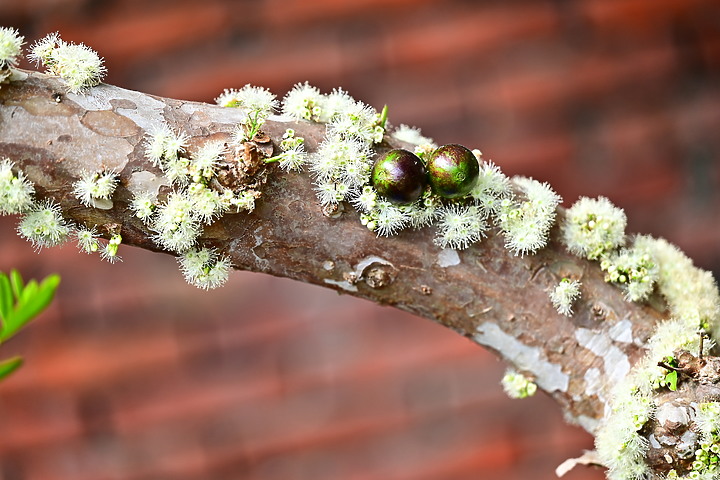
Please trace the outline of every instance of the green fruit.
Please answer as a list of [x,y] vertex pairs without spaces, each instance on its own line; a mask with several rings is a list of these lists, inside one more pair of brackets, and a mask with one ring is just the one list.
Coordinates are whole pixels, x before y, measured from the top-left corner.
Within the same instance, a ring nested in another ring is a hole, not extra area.
[[380,157],[375,161],[372,171],[371,181],[376,191],[390,202],[398,204],[409,204],[420,198],[427,183],[427,177],[425,168],[420,158],[407,150],[399,149],[394,149]]
[[427,168],[429,176],[429,182],[434,193],[445,198],[451,199],[463,197],[471,191],[479,177],[479,163],[474,154],[464,146],[456,144],[448,144],[438,148],[427,157]]

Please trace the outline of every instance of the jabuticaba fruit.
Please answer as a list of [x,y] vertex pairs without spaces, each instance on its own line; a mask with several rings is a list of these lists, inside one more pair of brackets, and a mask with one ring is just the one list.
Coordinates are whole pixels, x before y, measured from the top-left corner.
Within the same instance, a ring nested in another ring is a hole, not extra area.
[[415,154],[403,149],[395,149],[389,151],[377,159],[373,166],[371,178],[373,186],[378,193],[392,203],[399,204],[409,204],[419,199],[427,184],[427,174],[423,162]]
[[427,158],[427,170],[432,191],[437,195],[450,199],[462,198],[471,191],[479,177],[479,163],[473,152],[461,145],[455,144],[448,144],[440,147],[433,151]]

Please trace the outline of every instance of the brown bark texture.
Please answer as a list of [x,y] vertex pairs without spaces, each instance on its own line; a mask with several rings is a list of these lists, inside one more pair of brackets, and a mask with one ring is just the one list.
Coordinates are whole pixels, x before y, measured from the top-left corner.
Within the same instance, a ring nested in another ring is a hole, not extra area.
[[[612,384],[644,353],[644,345],[663,314],[660,302],[643,305],[626,302],[620,290],[605,282],[598,264],[572,256],[558,240],[558,227],[554,227],[549,245],[534,255],[516,256],[504,247],[503,235],[494,228],[484,240],[463,251],[442,250],[433,243],[433,227],[405,231],[391,238],[378,237],[360,223],[358,214],[348,205],[331,216],[318,205],[309,173],[285,173],[275,164],[268,164],[261,196],[253,213],[227,214],[204,230],[200,242],[228,254],[237,269],[261,272],[319,285],[429,318],[494,351],[557,400],[569,420],[594,433],[603,414]],[[211,105],[157,97],[102,84],[83,95],[69,94],[60,80],[40,73],[20,71],[12,83],[0,85],[0,159],[8,157],[35,183],[38,198],[51,197],[59,203],[67,220],[107,231],[119,223],[124,243],[160,252],[146,226],[128,209],[134,187],[161,182],[161,172],[145,158],[145,137],[163,123],[191,135],[191,148],[211,139],[227,140],[241,117],[238,110]],[[122,178],[109,209],[83,207],[71,192],[82,171],[115,170]],[[325,136],[325,125],[271,117],[263,128],[271,143],[247,146],[251,157],[263,148],[278,153],[280,138],[289,127],[305,138],[308,151],[312,153]],[[582,294],[572,317],[560,316],[549,301],[549,292],[566,275],[583,281]],[[387,137],[376,149],[379,153],[398,145]]]

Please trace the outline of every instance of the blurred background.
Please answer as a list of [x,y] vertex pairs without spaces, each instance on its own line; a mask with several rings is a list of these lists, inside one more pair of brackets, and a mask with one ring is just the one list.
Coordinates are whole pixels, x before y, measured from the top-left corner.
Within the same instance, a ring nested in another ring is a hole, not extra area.
[[[17,353],[26,356],[26,366],[0,386],[0,480],[313,479],[413,480],[468,479],[552,479],[555,465],[593,446],[589,434],[563,423],[560,410],[542,394],[527,400],[507,400],[498,384],[505,367],[478,346],[426,320],[324,290],[258,274],[236,272],[224,289],[205,293],[185,284],[172,257],[121,247],[124,262],[113,266],[76,252],[73,246],[36,253],[14,234],[15,218],[0,218],[0,271],[18,267],[27,278],[58,272],[64,277],[55,303],[37,322],[0,350],[2,359]],[[0,25],[17,27],[30,43],[55,30],[66,40],[87,43],[105,57],[109,83],[158,95],[210,102],[224,89],[251,83],[268,87],[280,97],[297,82],[308,81],[326,91],[338,86],[379,109],[388,103],[391,123],[416,125],[440,144],[455,142],[479,148],[508,174],[525,174],[551,183],[570,206],[580,195],[605,195],[628,212],[630,231],[662,236],[681,246],[700,266],[720,273],[720,4],[715,0],[442,1],[438,0],[203,0],[0,0]],[[600,470],[580,468],[565,477],[573,480],[605,478]]]

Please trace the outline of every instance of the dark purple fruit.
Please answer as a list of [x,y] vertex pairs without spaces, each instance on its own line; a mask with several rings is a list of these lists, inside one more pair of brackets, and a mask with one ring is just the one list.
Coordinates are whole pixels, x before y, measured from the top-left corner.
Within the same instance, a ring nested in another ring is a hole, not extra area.
[[394,149],[380,157],[375,161],[372,171],[371,181],[376,191],[392,203],[401,204],[409,204],[419,199],[427,183],[427,177],[425,168],[420,158],[407,150],[399,149]]
[[463,197],[471,191],[476,182],[479,175],[479,164],[474,154],[464,146],[456,144],[449,144],[440,147],[433,151],[427,158],[427,169],[429,176],[429,182],[434,193],[445,198],[451,199]]

